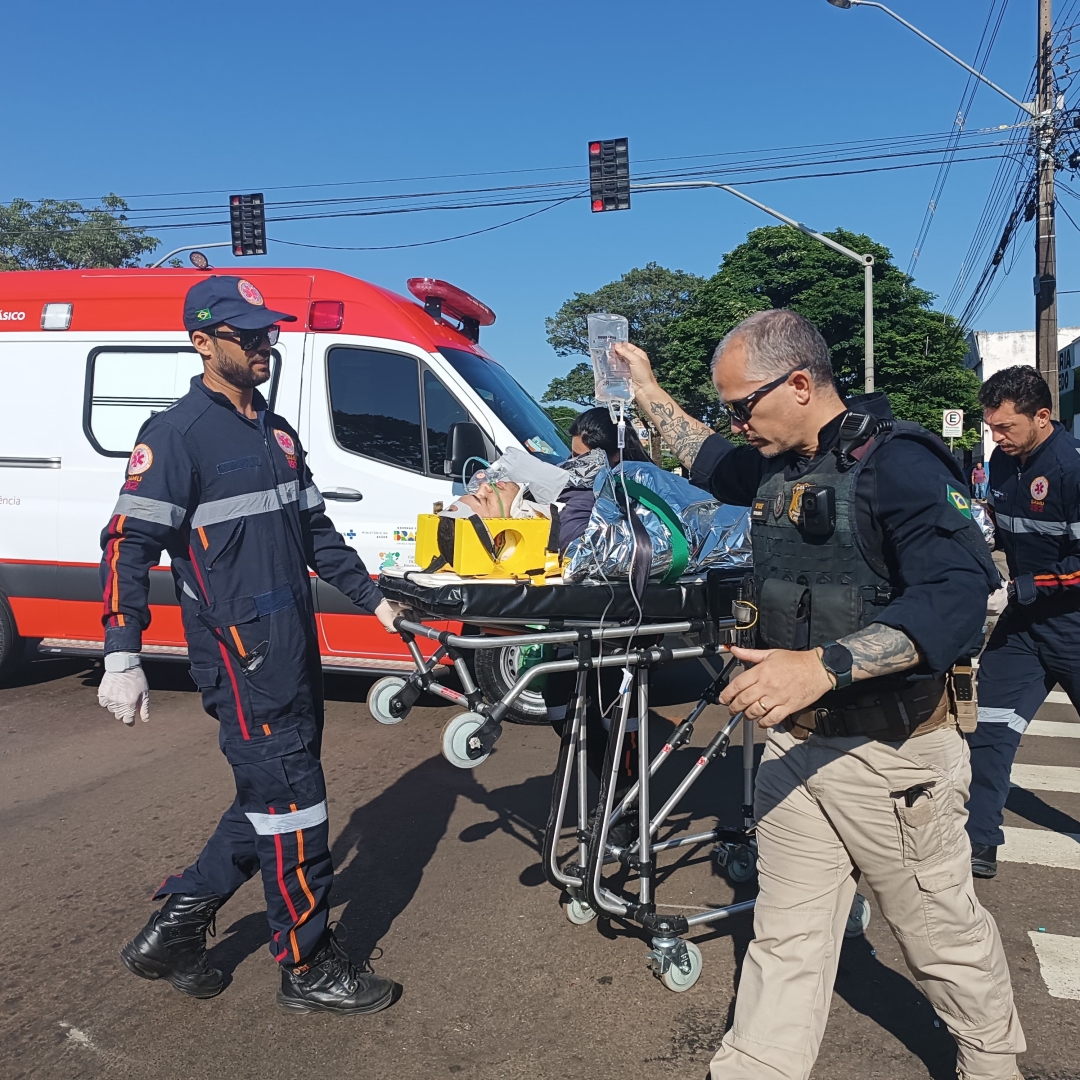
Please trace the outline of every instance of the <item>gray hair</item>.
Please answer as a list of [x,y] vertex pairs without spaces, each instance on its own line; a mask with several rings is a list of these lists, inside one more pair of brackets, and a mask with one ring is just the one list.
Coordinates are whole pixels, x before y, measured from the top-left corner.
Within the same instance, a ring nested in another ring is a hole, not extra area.
[[715,368],[726,348],[736,338],[745,344],[747,356],[746,374],[749,378],[766,380],[777,378],[799,366],[804,367],[815,386],[834,387],[834,376],[828,347],[822,336],[809,320],[793,311],[781,308],[763,310],[750,315],[735,327],[720,341],[712,357],[711,370]]

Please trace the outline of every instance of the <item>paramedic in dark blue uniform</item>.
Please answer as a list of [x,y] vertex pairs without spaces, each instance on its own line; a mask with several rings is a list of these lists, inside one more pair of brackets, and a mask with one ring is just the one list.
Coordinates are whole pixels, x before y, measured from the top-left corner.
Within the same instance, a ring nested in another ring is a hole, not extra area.
[[220,746],[233,771],[237,795],[193,866],[166,879],[154,896],[166,902],[121,954],[126,967],[144,979],[164,978],[191,997],[212,997],[223,989],[223,975],[205,960],[206,934],[217,911],[246,880],[261,873],[272,937],[270,950],[283,969],[279,1003],[300,1011],[374,1012],[391,1004],[396,984],[353,966],[327,928],[333,869],[329,848],[326,793],[320,759],[323,718],[322,678],[308,567],[392,630],[393,614],[356,553],[333,528],[293,427],[269,409],[255,387],[267,381],[279,323],[296,317],[267,309],[258,288],[242,278],[210,276],[189,289],[184,303],[184,325],[205,366],[184,397],[142,425],[114,513],[102,534],[105,643],[105,670],[98,701],[127,723],[149,718],[149,692],[138,657],[149,620],[149,571],[169,552],[194,677],[207,712],[220,722]]
[[995,518],[997,545],[1004,550],[1011,579],[1004,594],[1009,601],[983,653],[978,674],[978,728],[969,737],[972,773],[968,828],[973,850],[973,873],[984,878],[996,874],[997,847],[1005,842],[1001,828],[1013,759],[1022,734],[1055,684],[1060,684],[1075,706],[1080,706],[1080,442],[1051,418],[1051,390],[1034,367],[1016,366],[995,373],[983,385],[978,396],[996,446],[989,463],[990,500]]

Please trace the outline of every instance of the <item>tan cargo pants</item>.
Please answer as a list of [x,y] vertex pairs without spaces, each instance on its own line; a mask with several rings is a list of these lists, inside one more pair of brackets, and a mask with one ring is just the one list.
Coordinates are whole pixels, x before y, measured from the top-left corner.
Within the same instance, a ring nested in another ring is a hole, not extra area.
[[[1011,1080],[1018,1075],[1014,1056],[1026,1047],[1014,1005],[1008,968],[996,923],[974,895],[965,822],[970,770],[966,743],[958,731],[948,727],[901,743],[883,743],[861,737],[796,739],[783,730],[771,729],[756,782],[760,890],[755,911],[754,936],[743,963],[733,1023],[711,1063],[711,1080],[806,1080],[816,1059],[827,1019],[845,925],[855,892],[858,870],[869,884],[917,982],[958,1042],[958,1071],[963,1080]],[[908,807],[903,793],[923,785],[928,789]]]

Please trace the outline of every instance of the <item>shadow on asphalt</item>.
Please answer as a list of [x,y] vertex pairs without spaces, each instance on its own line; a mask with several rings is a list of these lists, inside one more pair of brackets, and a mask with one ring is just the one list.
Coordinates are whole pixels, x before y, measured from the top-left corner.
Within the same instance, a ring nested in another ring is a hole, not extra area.
[[218,928],[219,940],[207,952],[207,958],[210,964],[223,972],[226,988],[230,984],[235,970],[247,957],[268,946],[271,937],[265,910],[245,915],[224,929]]
[[[389,788],[354,810],[331,849],[337,871],[333,895],[336,902],[346,902],[339,921],[348,931],[347,949],[356,960],[371,956],[379,941],[387,934],[398,915],[409,905],[419,886],[426,867],[444,834],[458,799],[464,797],[480,803],[486,795],[470,771],[448,768],[442,756],[433,756],[402,775]],[[423,800],[417,800],[417,792],[424,792]]]
[[1034,793],[1020,788],[1011,788],[1006,803],[1007,809],[1037,825],[1056,832],[1076,834],[1080,832],[1080,821],[1070,815],[1051,806]]
[[876,959],[870,942],[864,937],[844,940],[834,990],[856,1011],[866,1016],[892,1035],[924,1063],[932,1080],[956,1080],[956,1047],[943,1021],[936,1028],[937,1015],[928,1000],[911,982]]

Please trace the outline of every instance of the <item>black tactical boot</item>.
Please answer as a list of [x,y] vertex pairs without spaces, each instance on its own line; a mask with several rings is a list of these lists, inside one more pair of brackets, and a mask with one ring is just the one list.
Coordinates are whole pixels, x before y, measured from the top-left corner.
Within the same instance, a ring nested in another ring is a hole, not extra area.
[[282,966],[281,990],[277,994],[277,1002],[287,1008],[303,1012],[319,1010],[350,1014],[375,1013],[391,1005],[396,987],[393,981],[363,970],[352,963],[329,929],[322,942],[305,962],[290,967]]
[[210,966],[206,958],[206,936],[224,899],[217,896],[199,897],[171,894],[160,911],[154,913],[142,931],[121,950],[122,961],[132,973],[149,980],[164,978],[182,993],[198,998],[210,998],[220,993],[225,985],[222,972]]
[[971,862],[973,876],[987,879],[995,877],[997,872],[997,846],[972,844],[972,858]]

